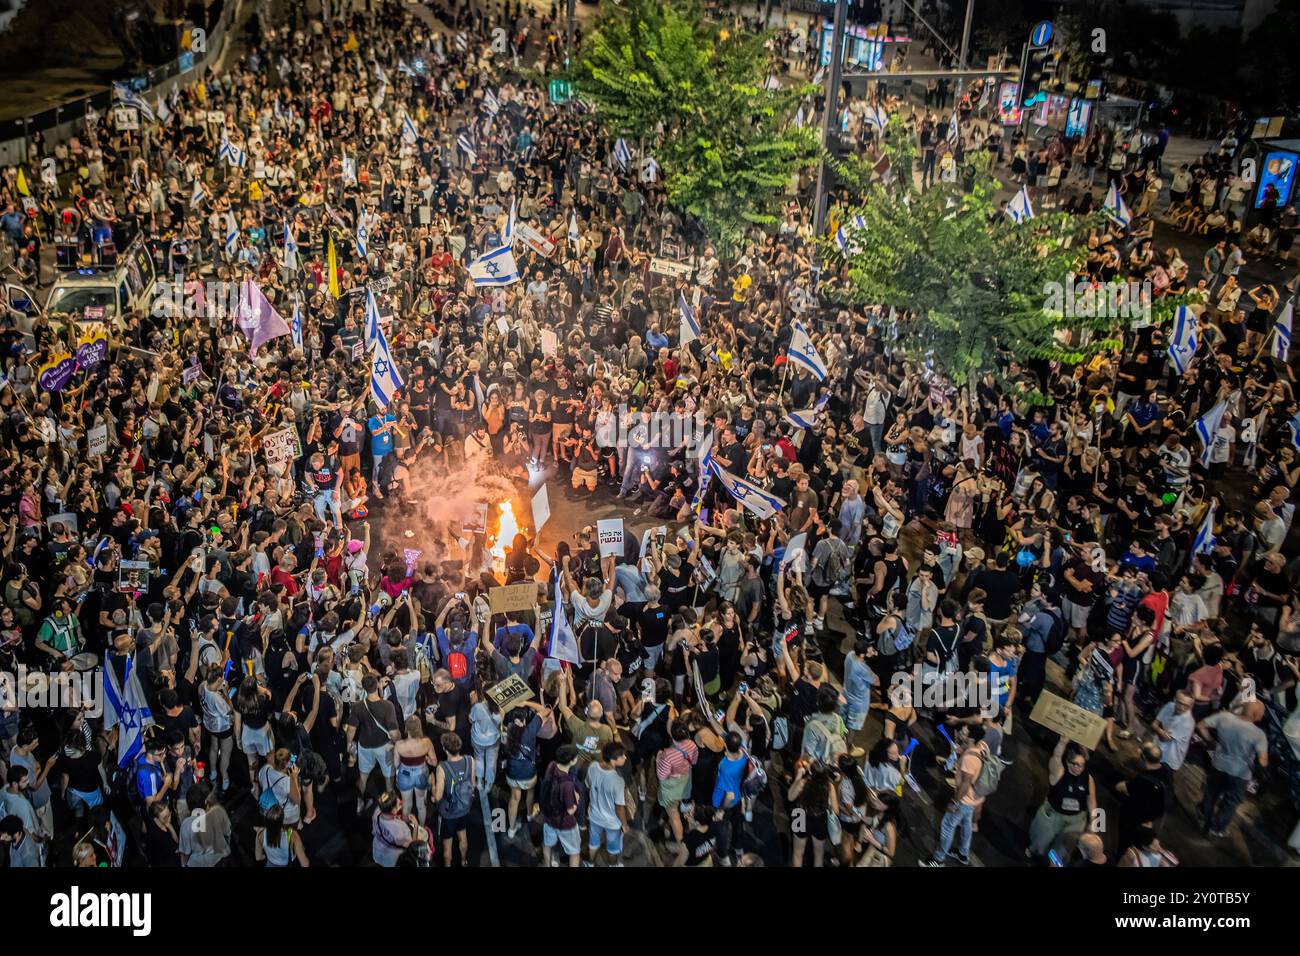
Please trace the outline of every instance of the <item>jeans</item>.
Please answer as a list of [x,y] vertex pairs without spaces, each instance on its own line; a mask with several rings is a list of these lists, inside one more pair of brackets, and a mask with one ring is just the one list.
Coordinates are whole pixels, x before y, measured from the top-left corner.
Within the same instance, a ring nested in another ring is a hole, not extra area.
[[867,424],[866,429],[870,438],[872,452],[883,452],[882,441],[884,429],[884,423],[880,424]]
[[1205,793],[1201,806],[1201,813],[1208,829],[1221,832],[1230,824],[1237,808],[1245,798],[1249,780],[1230,775],[1211,767],[1208,775]]
[[333,514],[338,524],[342,524],[342,519],[339,496],[337,489],[327,489],[317,493],[314,502],[315,515],[323,522],[327,522],[326,514],[327,510]]
[[957,855],[962,858],[968,857],[972,838],[974,806],[954,801],[949,807],[941,821],[939,846],[935,850],[934,861],[943,863],[952,848],[953,837],[960,827],[961,835]]
[[625,495],[630,493],[638,487],[640,483],[642,464],[648,465],[652,462],[650,455],[647,451],[629,448],[627,452],[626,463],[620,487],[620,494]]
[[497,769],[499,746],[499,742],[485,746],[473,743],[474,760],[477,778],[483,790],[490,791],[495,781]]

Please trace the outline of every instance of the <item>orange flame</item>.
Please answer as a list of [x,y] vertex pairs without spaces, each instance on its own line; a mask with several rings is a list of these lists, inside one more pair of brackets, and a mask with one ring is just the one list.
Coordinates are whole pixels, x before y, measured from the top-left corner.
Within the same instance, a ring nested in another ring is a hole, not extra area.
[[504,562],[507,546],[513,542],[515,535],[519,532],[519,528],[511,500],[507,500],[499,503],[500,520],[494,543],[490,551],[491,555],[499,562]]

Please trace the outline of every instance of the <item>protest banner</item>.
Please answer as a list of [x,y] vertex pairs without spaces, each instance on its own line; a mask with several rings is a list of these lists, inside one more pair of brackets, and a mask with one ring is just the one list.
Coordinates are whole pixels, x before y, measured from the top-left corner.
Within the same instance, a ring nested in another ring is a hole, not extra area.
[[1106,719],[1048,691],[1040,693],[1030,716],[1032,721],[1058,733],[1090,750],[1095,749],[1106,726]]
[[490,611],[494,614],[503,614],[518,611],[531,610],[537,603],[537,586],[532,580],[520,583],[490,588],[488,594]]
[[526,682],[517,674],[512,674],[488,689],[486,693],[496,704],[500,713],[505,714],[522,703],[535,697]]
[[539,534],[549,518],[551,513],[549,503],[549,495],[547,486],[544,482],[533,497],[531,503],[534,532]]
[[597,529],[599,553],[602,558],[609,555],[614,555],[620,558],[624,555],[624,527],[622,518],[615,518],[611,519],[600,519],[597,523]]

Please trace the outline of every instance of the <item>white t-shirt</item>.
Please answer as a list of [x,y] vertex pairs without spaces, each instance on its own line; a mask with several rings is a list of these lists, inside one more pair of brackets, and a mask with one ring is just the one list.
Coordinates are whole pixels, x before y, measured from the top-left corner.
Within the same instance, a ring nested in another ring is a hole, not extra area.
[[1225,424],[1220,426],[1216,434],[1214,443],[1211,453],[1211,463],[1227,463],[1230,459],[1230,449],[1236,438],[1236,431],[1234,427]]
[[1171,735],[1172,739],[1167,741],[1161,740],[1158,743],[1162,756],[1162,762],[1175,772],[1182,766],[1188,751],[1195,720],[1190,711],[1184,714],[1176,714],[1174,702],[1167,702],[1158,713],[1157,720]]

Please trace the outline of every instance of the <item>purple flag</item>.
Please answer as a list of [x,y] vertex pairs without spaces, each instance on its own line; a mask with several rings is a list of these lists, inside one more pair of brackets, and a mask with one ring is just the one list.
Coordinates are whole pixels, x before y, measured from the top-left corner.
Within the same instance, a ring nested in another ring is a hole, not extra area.
[[274,338],[291,334],[290,327],[276,311],[257,285],[250,279],[242,283],[239,306],[236,316],[236,323],[250,341],[250,356],[255,357],[259,348]]

